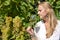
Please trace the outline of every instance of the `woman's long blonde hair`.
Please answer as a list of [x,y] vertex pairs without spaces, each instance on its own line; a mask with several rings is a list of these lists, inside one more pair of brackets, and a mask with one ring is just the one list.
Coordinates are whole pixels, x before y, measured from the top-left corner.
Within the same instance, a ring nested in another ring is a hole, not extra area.
[[47,14],[48,17],[47,17],[49,21],[50,26],[47,30],[46,28],[46,36],[48,39],[51,35],[52,37],[52,35],[57,23],[57,19],[54,13],[54,11],[51,5],[49,4],[51,3],[45,2],[40,2],[39,4],[38,2],[38,7],[40,5],[44,7],[45,9],[46,7],[46,9],[48,13],[47,12],[48,16]]

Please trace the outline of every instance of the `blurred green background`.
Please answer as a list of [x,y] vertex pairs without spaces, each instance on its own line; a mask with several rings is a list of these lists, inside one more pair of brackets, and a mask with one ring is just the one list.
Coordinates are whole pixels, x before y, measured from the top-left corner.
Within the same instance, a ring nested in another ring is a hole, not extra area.
[[[34,26],[36,23],[37,22],[40,20],[38,15],[37,14],[37,2],[38,4],[39,0],[0,0],[0,40],[31,40],[30,35],[26,32],[26,28],[29,26]],[[60,0],[46,0],[44,1],[48,1],[52,6],[55,12],[55,14],[57,17],[57,19],[60,19]]]

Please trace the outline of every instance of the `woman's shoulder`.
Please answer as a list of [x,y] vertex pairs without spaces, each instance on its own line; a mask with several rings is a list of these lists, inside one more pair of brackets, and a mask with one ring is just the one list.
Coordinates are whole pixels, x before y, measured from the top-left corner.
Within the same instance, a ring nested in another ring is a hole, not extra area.
[[43,22],[42,20],[38,22],[37,21],[36,25],[40,25],[44,23]]
[[59,31],[60,34],[60,20],[57,20],[56,30],[55,28],[55,30]]
[[59,27],[60,25],[60,20],[57,20]]
[[43,24],[42,20],[38,22],[37,22],[34,28],[35,31],[38,32]]
[[60,20],[56,20],[59,22],[60,24]]
[[37,32],[35,33],[39,32],[39,31],[41,27],[40,27],[42,23],[42,21],[38,21],[40,22],[37,22],[34,28],[34,32]]

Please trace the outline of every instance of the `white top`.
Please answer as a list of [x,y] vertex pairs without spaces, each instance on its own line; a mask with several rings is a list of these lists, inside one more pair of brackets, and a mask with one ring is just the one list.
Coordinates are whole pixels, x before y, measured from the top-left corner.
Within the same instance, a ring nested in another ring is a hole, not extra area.
[[34,30],[35,35],[37,38],[37,40],[59,40],[60,38],[60,21],[58,19],[57,23],[58,22],[54,31],[52,36],[49,37],[51,38],[46,38],[46,33],[45,24],[41,21],[36,24]]

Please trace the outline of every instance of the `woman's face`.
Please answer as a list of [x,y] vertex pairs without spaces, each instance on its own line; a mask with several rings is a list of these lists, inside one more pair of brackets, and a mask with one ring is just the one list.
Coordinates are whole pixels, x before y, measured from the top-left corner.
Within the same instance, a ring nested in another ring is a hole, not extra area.
[[46,12],[47,9],[40,5],[38,7],[38,15],[39,15],[41,19],[45,18],[47,14],[47,10]]

